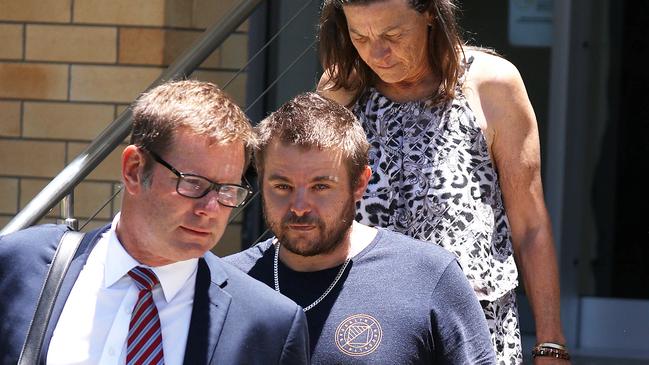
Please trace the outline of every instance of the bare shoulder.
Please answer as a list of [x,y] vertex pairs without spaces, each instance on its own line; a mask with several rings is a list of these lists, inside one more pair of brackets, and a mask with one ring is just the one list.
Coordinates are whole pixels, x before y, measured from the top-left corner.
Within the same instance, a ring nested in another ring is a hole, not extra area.
[[466,52],[467,59],[473,55],[474,59],[466,79],[467,87],[473,90],[481,105],[486,121],[490,128],[495,128],[494,124],[508,119],[512,114],[527,113],[531,112],[531,105],[521,76],[517,68],[509,61],[504,58],[478,50],[470,50]]
[[466,51],[467,58],[473,57],[473,61],[467,79],[482,95],[482,91],[501,92],[507,92],[523,86],[523,82],[520,73],[514,64],[502,57],[479,50],[475,49]]

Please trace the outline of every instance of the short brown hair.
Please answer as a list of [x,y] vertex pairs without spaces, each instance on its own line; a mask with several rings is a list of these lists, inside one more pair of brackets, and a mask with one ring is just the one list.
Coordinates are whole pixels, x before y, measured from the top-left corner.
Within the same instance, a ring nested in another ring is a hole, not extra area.
[[342,151],[346,161],[352,187],[356,185],[363,171],[368,163],[368,156],[369,144],[361,125],[351,111],[337,103],[313,92],[307,92],[297,96],[283,105],[276,111],[260,122],[256,128],[258,139],[258,143],[254,155],[254,159],[259,175],[263,177],[264,160],[266,149],[273,141],[294,145],[309,149],[311,148],[326,149],[332,148]]
[[[356,100],[367,87],[372,85],[378,76],[364,63],[351,41],[346,18],[343,11],[343,5],[364,5],[385,0],[324,0],[318,28],[319,48],[320,61],[324,69],[330,72],[332,84],[334,90],[342,88],[356,91]],[[432,95],[436,100],[443,101],[452,99],[455,95],[455,88],[458,80],[463,72],[462,64],[459,52],[463,51],[463,44],[456,18],[457,7],[454,0],[407,0],[412,8],[421,13],[428,11],[433,17],[433,25],[428,36],[428,57],[431,68],[441,79],[441,94]],[[357,76],[352,79],[353,74]]]
[[[209,137],[215,143],[230,143],[238,141],[242,142],[246,150],[247,162],[255,142],[255,136],[248,118],[238,106],[220,89],[212,83],[194,80],[169,81],[142,94],[135,103],[133,109],[133,125],[130,143],[148,151],[162,154],[170,148],[176,131],[183,129],[199,135]],[[150,175],[151,165],[147,159],[144,171],[145,177]]]

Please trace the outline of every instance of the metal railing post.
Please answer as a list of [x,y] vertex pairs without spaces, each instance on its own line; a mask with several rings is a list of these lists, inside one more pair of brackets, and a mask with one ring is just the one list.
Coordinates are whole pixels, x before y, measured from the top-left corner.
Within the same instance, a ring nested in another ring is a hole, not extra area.
[[74,192],[73,190],[61,200],[61,204],[60,206],[62,219],[58,220],[58,224],[65,224],[69,227],[75,231],[78,231],[78,220],[74,216]]

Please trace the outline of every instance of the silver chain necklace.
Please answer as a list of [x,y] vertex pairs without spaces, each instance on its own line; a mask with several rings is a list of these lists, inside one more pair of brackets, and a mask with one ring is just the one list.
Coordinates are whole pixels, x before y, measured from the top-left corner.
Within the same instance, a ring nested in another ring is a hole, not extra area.
[[[334,288],[344,272],[347,266],[351,259],[348,257],[337,274],[334,280],[321,296],[308,306],[302,309],[306,312],[314,307],[322,301],[331,291]],[[274,288],[279,294],[280,292],[278,270],[279,254],[280,244],[278,240],[276,240],[275,248],[274,261]]]

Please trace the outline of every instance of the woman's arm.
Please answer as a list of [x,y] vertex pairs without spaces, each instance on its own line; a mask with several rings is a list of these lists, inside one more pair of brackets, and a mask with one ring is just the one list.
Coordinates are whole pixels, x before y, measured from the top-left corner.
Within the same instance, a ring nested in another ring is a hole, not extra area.
[[[471,69],[472,77],[483,112],[488,133],[491,137],[491,152],[497,168],[507,216],[510,223],[515,258],[522,275],[526,293],[530,301],[536,327],[536,342],[552,342],[565,344],[565,340],[561,327],[559,277],[550,219],[544,200],[540,170],[540,145],[536,118],[521,77],[515,66],[502,58],[481,53],[474,64],[477,70]],[[535,363],[540,364],[557,360],[549,358],[537,358]]]
[[317,86],[317,92],[321,95],[330,99],[342,105],[349,107],[355,101],[356,93],[354,90],[349,90],[341,88],[337,89],[334,89],[333,83],[331,80],[331,72],[328,70],[323,73],[320,79]]

